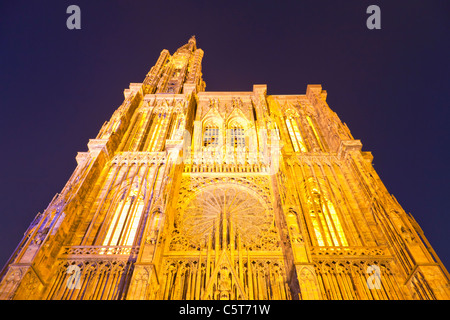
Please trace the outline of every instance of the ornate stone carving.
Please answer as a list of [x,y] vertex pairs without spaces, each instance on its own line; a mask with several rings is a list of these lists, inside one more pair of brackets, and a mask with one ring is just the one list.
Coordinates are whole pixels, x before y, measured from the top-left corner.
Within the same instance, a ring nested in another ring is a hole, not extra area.
[[[212,235],[217,232],[227,232],[231,236],[240,236],[243,245],[250,248],[254,248],[257,246],[262,234],[268,233],[273,220],[271,210],[255,195],[243,188],[237,188],[235,186],[219,183],[199,190],[196,195],[187,205],[184,211],[177,218],[175,222],[189,240],[189,242],[198,246],[203,243],[208,235]],[[273,232],[266,235],[266,240],[259,244],[266,243],[273,251],[273,245],[269,245],[270,241],[278,245],[278,240],[274,237]]]

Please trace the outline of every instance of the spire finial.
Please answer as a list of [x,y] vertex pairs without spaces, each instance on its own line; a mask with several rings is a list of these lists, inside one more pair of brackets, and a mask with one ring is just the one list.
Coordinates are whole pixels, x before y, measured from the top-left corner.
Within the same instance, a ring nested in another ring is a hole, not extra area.
[[191,50],[195,50],[196,48],[196,40],[195,35],[192,35],[188,42],[189,46],[190,51]]

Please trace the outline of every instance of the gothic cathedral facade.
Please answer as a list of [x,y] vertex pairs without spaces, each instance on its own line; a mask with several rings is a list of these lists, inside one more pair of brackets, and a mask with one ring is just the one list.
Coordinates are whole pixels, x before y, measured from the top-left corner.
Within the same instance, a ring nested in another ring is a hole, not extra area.
[[386,189],[372,165],[372,154],[362,150],[362,142],[353,138],[348,128],[326,104],[327,92],[319,85],[307,85],[306,94],[286,95],[267,95],[267,85],[255,85],[249,92],[207,92],[202,78],[201,65],[203,54],[194,37],[172,55],[164,49],[142,83],[131,83],[123,102],[88,145],[88,151],[77,153],[77,166],[63,190],[55,196],[43,213],[37,215],[0,275],[0,299],[177,299],[325,299],[332,300],[403,299],[450,299],[449,274],[431,247],[417,223]]

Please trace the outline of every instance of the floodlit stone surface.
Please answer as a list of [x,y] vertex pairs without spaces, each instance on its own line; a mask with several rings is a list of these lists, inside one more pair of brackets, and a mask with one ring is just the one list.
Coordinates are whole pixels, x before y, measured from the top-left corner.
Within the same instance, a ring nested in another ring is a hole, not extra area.
[[267,95],[266,85],[255,85],[249,92],[208,92],[202,79],[201,64],[203,53],[193,37],[172,55],[165,49],[142,83],[133,83],[124,91],[125,101],[102,127],[97,137],[89,141],[87,151],[78,153],[76,169],[62,191],[56,195],[44,212],[37,215],[0,276],[0,299],[308,299],[450,299],[449,274],[430,246],[417,223],[386,189],[372,165],[372,154],[362,150],[361,142],[353,138],[348,128],[327,105],[325,92],[320,85],[309,85],[303,95]]

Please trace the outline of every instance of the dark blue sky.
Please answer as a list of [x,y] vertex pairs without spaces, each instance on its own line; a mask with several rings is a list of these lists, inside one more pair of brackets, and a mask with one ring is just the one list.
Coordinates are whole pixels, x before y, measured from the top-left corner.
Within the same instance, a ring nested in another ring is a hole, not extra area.
[[[362,140],[364,151],[372,151],[376,170],[387,187],[407,212],[411,212],[446,266],[450,266],[449,168],[450,64],[450,2],[446,1],[208,1],[60,1],[2,1],[0,5],[0,132],[2,152],[0,159],[1,202],[0,221],[0,268],[5,263],[35,215],[44,210],[54,195],[61,190],[76,166],[75,156],[78,151],[87,151],[87,141],[96,136],[101,126],[123,101],[123,90],[132,82],[141,82],[164,48],[172,53],[195,33],[198,46],[204,50],[203,71],[207,91],[251,91],[253,84],[268,84],[268,94],[305,94],[307,84],[321,84],[328,93],[328,104],[349,127],[354,137]],[[81,9],[81,30],[67,30],[66,25],[66,7],[76,3]],[[367,30],[366,25],[366,9],[372,3],[381,7],[381,30]]]

